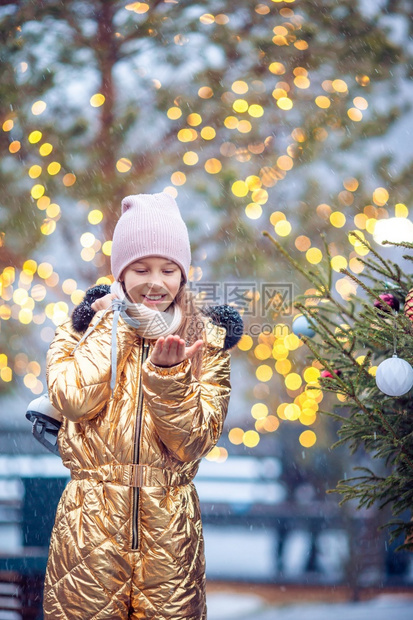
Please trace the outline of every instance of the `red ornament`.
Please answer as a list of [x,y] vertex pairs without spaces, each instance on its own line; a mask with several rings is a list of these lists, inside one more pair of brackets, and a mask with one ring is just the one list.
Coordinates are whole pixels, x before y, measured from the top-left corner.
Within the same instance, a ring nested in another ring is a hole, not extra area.
[[[320,377],[329,378],[333,378],[333,375],[327,370],[322,370],[320,374],[322,376]],[[339,370],[334,370],[334,373],[338,376],[339,376],[343,373]]]
[[399,309],[399,302],[397,298],[393,294],[389,293],[384,293],[379,295],[379,298],[385,303],[381,303],[377,298],[374,302],[374,306],[385,312],[389,312],[390,308],[396,311],[400,310]]

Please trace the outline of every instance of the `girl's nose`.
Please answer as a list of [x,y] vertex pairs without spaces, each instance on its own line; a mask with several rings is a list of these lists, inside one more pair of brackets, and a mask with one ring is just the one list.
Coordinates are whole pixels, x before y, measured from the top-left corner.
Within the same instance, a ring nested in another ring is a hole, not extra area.
[[151,288],[164,288],[162,274],[151,274],[148,279],[148,287]]

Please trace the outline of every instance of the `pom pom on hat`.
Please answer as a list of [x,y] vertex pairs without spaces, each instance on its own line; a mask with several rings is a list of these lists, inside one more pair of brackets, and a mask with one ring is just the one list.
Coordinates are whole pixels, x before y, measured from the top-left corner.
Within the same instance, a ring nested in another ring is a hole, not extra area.
[[112,274],[117,281],[126,267],[132,263],[147,256],[162,256],[178,264],[186,281],[187,281],[191,258],[191,252],[188,231],[185,223],[182,218],[177,204],[173,197],[166,193],[162,192],[154,194],[140,194],[127,196],[122,201],[122,214],[117,223],[114,231],[112,244],[111,261]]

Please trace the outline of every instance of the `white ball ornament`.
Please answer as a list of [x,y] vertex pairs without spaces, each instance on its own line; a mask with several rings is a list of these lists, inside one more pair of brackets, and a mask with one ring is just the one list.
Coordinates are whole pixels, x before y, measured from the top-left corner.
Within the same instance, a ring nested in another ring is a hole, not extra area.
[[377,386],[384,394],[395,397],[404,395],[413,387],[413,368],[406,360],[399,358],[396,354],[380,363],[377,369],[375,378]]

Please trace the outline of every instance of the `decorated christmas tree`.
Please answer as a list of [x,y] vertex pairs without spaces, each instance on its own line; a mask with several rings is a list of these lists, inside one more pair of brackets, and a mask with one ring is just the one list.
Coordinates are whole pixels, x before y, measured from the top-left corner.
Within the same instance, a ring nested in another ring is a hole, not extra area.
[[[413,464],[413,423],[411,399],[411,389],[413,385],[413,347],[413,275],[406,273],[402,266],[383,257],[373,246],[356,232],[349,234],[350,241],[360,243],[369,251],[369,257],[358,259],[364,267],[363,274],[358,276],[344,268],[340,270],[358,286],[358,295],[350,294],[347,301],[340,300],[333,288],[333,272],[327,243],[325,247],[325,259],[315,268],[306,271],[266,230],[264,234],[277,250],[311,286],[307,293],[297,296],[294,306],[298,312],[293,323],[293,330],[309,348],[313,377],[306,390],[322,390],[336,395],[336,405],[331,400],[332,410],[324,412],[339,422],[337,446],[346,446],[352,454],[362,455],[363,466],[355,466],[353,476],[339,481],[336,490],[343,496],[342,503],[354,499],[359,508],[375,505],[381,509],[388,505],[394,518],[388,522],[393,538],[404,533],[406,547],[412,548]],[[409,265],[412,260],[413,243],[392,244],[407,250],[403,258]]]

